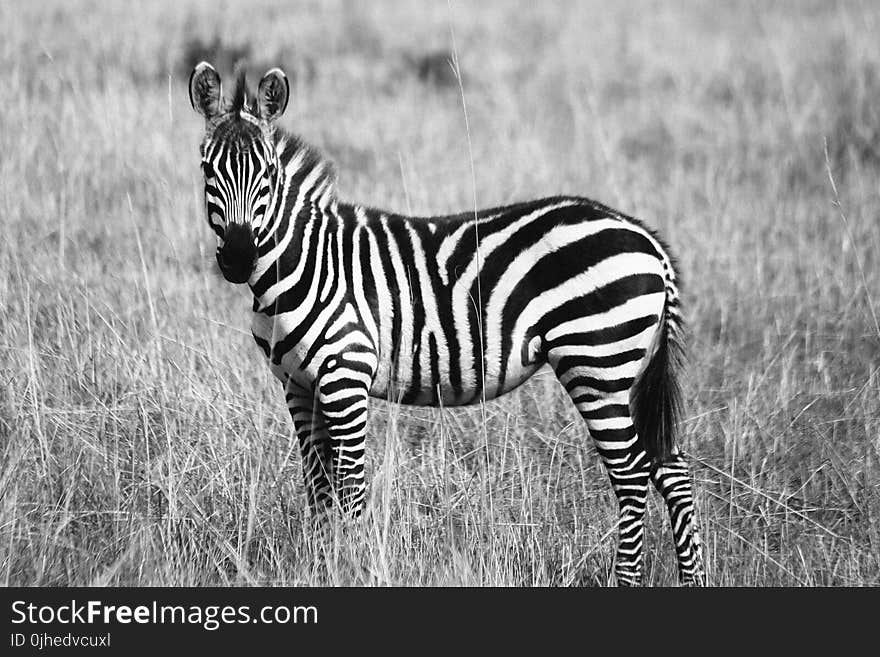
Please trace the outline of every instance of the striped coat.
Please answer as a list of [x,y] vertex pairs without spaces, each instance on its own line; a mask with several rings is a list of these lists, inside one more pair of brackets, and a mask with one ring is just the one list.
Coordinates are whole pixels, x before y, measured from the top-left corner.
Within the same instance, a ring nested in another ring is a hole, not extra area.
[[202,154],[208,222],[218,235],[218,264],[229,281],[248,284],[253,295],[253,335],[283,387],[301,446],[306,489],[311,507],[320,516],[336,502],[353,516],[361,512],[365,498],[364,461],[369,397],[422,405],[464,405],[496,397],[516,388],[544,365],[550,366],[577,406],[605,464],[620,505],[620,531],[616,572],[619,583],[638,584],[641,574],[643,521],[649,480],[663,496],[670,512],[682,582],[697,583],[701,576],[701,555],[687,466],[673,441],[679,401],[677,380],[683,343],[675,267],[666,247],[653,232],[634,219],[586,198],[559,196],[451,216],[411,217],[341,201],[336,194],[334,168],[319,152],[274,124],[288,103],[287,79],[278,68],[265,75],[254,99],[240,78],[231,104],[223,101],[217,72],[205,62],[194,69],[190,85],[192,105],[207,119]]

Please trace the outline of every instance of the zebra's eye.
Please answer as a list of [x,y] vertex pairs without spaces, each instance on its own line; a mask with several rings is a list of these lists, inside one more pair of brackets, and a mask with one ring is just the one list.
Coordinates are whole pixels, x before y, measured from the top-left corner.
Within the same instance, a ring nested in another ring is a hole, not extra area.
[[214,177],[214,168],[210,162],[202,161],[202,168],[203,172],[206,177]]

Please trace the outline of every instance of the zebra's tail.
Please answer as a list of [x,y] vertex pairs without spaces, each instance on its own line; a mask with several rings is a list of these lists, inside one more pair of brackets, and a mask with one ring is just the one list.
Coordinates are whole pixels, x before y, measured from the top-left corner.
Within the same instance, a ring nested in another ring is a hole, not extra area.
[[635,427],[645,444],[649,457],[661,463],[667,461],[673,452],[675,441],[675,434],[682,410],[682,398],[679,378],[684,359],[682,322],[678,307],[677,291],[674,282],[668,277],[666,284],[666,301],[656,350],[647,366],[635,383],[632,394],[633,416]]

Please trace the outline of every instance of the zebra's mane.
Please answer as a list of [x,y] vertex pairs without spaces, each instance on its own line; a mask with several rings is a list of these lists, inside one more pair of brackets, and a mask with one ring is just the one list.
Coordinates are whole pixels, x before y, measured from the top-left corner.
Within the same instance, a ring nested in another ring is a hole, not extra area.
[[236,80],[232,102],[231,111],[237,114],[242,110],[252,111],[251,100],[254,94],[248,89],[246,75],[245,67],[239,66],[235,74]]
[[[337,169],[334,162],[325,155],[321,149],[307,142],[297,135],[290,133],[281,127],[277,127],[275,133],[275,141],[282,167],[287,171],[287,175],[305,176],[309,172],[317,168],[321,167],[321,178],[326,180],[331,189],[331,195],[335,198],[336,194],[337,174]],[[295,168],[291,167],[296,162]]]
[[251,114],[257,110],[253,106],[254,96],[247,87],[246,74],[244,68],[238,67],[235,73],[236,80],[231,99],[227,97],[224,101],[224,109],[213,129],[212,139],[234,144],[239,148],[249,150],[250,145],[254,140],[259,138],[261,131],[255,115],[255,119],[244,118],[243,113]]

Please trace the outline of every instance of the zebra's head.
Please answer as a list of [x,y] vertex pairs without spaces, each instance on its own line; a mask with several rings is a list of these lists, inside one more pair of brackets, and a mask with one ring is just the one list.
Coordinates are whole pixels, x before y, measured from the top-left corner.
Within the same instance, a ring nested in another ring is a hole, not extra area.
[[221,80],[217,71],[208,62],[200,62],[190,76],[189,91],[192,107],[206,119],[206,134],[201,146],[202,166],[205,183],[205,203],[208,222],[218,237],[217,260],[224,277],[232,283],[246,283],[254,270],[258,252],[258,243],[269,223],[269,213],[279,181],[279,159],[274,140],[275,122],[285,110],[289,97],[289,83],[284,73],[278,67],[268,71],[259,83],[256,98],[248,91],[243,71],[239,74],[232,102],[223,99]]

